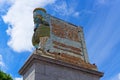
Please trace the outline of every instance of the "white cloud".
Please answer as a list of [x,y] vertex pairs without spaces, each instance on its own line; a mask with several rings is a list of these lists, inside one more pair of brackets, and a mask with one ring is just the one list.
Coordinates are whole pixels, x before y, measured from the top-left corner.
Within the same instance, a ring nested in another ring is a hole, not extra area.
[[75,12],[74,15],[76,17],[77,17],[81,14],[79,12]]
[[120,80],[120,73],[119,73],[110,79],[108,80]]
[[13,80],[23,80],[23,78],[16,78]]
[[11,0],[0,0],[0,13],[6,12],[8,10],[6,10],[9,5],[10,7],[10,3],[11,4],[15,1]]
[[67,4],[67,2],[63,0],[62,0],[58,2],[57,2],[53,5],[51,6],[53,6],[53,10],[58,14],[59,12],[59,15],[63,16],[67,16],[65,17],[70,16],[78,17],[79,16],[79,12],[75,10],[76,6],[76,5],[73,4],[76,2],[73,1],[68,3],[70,4]]
[[5,66],[4,61],[3,63],[2,55],[0,55],[0,66],[1,68]]
[[[46,0],[48,1],[42,0],[15,0],[11,7],[9,9],[6,15],[4,16],[3,17],[4,22],[9,24],[10,25],[7,30],[7,32],[6,30],[7,34],[11,37],[10,38],[8,42],[8,45],[15,51],[19,52],[24,51],[31,51],[33,47],[31,41],[32,36],[33,32],[33,25],[34,27],[33,20],[33,12],[34,8],[39,7],[43,7],[49,4],[51,4],[55,2],[55,0]],[[8,1],[12,1],[10,0],[5,0]]]
[[14,3],[15,0],[0,0],[0,7],[6,6],[4,5],[6,4],[10,4]]

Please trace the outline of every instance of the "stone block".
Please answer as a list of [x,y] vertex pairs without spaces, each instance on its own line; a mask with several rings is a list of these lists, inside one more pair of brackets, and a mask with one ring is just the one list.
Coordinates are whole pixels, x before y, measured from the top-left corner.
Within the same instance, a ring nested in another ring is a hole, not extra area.
[[36,54],[32,54],[30,57],[20,70],[19,72],[23,77],[24,80],[100,80],[100,79],[103,75],[103,73],[98,71],[94,70],[87,69],[82,67],[73,65],[68,63],[62,62],[58,60],[53,59],[41,56],[41,55]]

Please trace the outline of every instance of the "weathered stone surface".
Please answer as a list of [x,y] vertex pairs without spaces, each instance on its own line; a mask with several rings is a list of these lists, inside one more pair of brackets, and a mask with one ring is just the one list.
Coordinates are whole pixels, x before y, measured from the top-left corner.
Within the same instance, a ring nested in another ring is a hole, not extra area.
[[73,65],[68,63],[62,62],[58,60],[53,59],[41,56],[37,54],[33,54],[27,61],[24,65],[19,72],[22,76],[23,74],[23,79],[26,80],[100,80],[100,77],[102,77],[103,73],[93,70],[88,69],[81,67]]
[[[46,13],[45,9],[41,8],[37,8],[33,11],[34,25],[35,27],[33,36],[32,40],[33,46],[38,49],[39,48],[40,48],[44,51],[48,51],[49,49],[49,52],[54,53],[64,53],[70,55],[75,56],[79,58],[80,58],[86,62],[90,63],[89,62],[88,58],[87,54],[88,55],[86,50],[85,43],[83,35],[83,31],[81,27],[74,25],[65,21],[52,16]],[[47,37],[47,39],[45,38],[44,40],[44,37]],[[45,24],[46,23],[48,24]]]
[[45,47],[45,51],[48,51],[49,49],[49,52],[54,53],[63,53],[67,54],[71,56],[74,56],[80,58],[86,62],[89,63],[88,56],[85,45],[84,37],[82,36],[84,36],[83,33],[83,29],[80,27],[74,25],[70,23],[64,21],[60,19],[56,18],[52,16],[50,16],[50,37],[46,43]]

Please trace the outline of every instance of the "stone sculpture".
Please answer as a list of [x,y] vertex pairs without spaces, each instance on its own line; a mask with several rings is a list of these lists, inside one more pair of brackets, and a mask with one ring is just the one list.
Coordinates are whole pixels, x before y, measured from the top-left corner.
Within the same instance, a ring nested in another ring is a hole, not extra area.
[[42,8],[37,8],[33,11],[34,25],[34,33],[32,38],[32,42],[33,46],[37,49],[44,49],[44,44],[45,46],[46,42],[50,36],[50,31],[49,20],[50,20],[48,15],[46,14],[46,10]]

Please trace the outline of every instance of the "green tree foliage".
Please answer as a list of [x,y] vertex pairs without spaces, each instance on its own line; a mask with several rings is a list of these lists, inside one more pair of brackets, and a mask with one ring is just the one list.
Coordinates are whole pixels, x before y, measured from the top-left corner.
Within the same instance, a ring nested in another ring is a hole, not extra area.
[[8,74],[7,74],[0,70],[0,80],[13,80],[12,77]]

